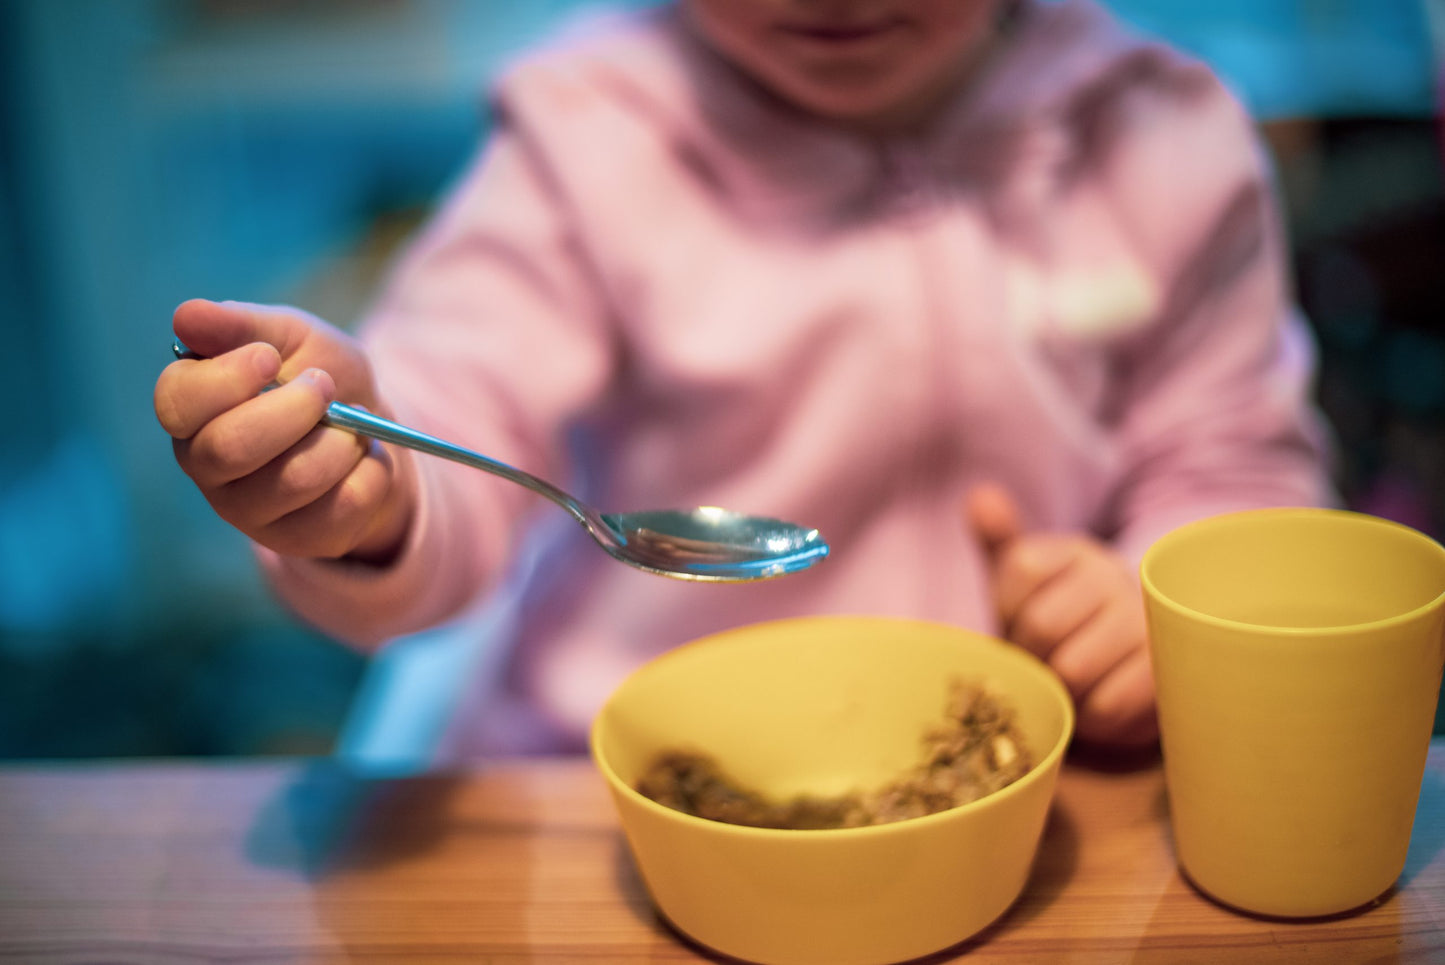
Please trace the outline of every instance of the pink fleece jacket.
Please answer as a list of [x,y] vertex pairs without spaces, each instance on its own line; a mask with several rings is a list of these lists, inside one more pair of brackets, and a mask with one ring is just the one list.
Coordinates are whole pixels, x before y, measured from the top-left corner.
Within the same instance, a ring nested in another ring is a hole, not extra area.
[[845,133],[782,105],[700,46],[670,9],[643,13],[549,46],[509,69],[495,91],[497,128],[437,216],[405,254],[363,330],[383,393],[402,420],[548,478],[608,511],[714,505],[815,525],[832,547],[831,557],[805,574],[752,585],[700,585],[661,579],[613,562],[565,514],[516,486],[465,468],[418,456],[425,492],[404,556],[387,570],[261,555],[277,591],[302,617],[364,647],[444,620],[485,593],[509,609],[505,678],[492,717],[527,726],[476,732],[475,749],[577,750],[598,704],[632,667],[689,638],[741,623],[806,613],[902,614],[996,631],[982,551],[961,520],[962,495],[975,481],[996,480],[1014,491],[1032,528],[1091,531],[1136,560],[1154,538],[1184,521],[1235,508],[1329,501],[1318,426],[1309,402],[1312,347],[1290,304],[1279,219],[1251,121],[1206,67],[1125,31],[1090,2],[1029,3],[979,81],[923,137],[880,143]]

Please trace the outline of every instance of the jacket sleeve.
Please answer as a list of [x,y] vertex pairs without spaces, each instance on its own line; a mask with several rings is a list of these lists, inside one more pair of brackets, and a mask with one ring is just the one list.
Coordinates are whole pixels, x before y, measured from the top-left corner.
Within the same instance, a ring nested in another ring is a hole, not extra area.
[[[477,159],[398,264],[360,332],[376,373],[379,390],[403,422],[566,486],[576,467],[564,442],[569,422],[605,389],[614,363],[606,315],[569,226],[567,207],[549,176],[545,159],[521,127],[504,117]],[[344,641],[365,647],[444,620],[496,584],[512,555],[512,547],[540,499],[519,486],[467,467],[420,454],[413,458],[421,479],[418,513],[400,559],[384,570],[340,561],[287,559],[258,547],[264,572],[284,603],[306,621]]]
[[1315,358],[1311,331],[1292,305],[1285,240],[1267,165],[1244,110],[1212,79],[1195,78],[1163,118],[1144,118],[1151,127],[1142,150],[1119,160],[1109,172],[1118,195],[1130,197],[1138,240],[1157,260],[1167,284],[1159,322],[1126,351],[1115,394],[1115,424],[1123,468],[1112,510],[1117,547],[1136,562],[1153,541],[1177,525],[1217,513],[1268,506],[1329,504],[1335,500],[1329,481],[1327,429],[1312,403]]

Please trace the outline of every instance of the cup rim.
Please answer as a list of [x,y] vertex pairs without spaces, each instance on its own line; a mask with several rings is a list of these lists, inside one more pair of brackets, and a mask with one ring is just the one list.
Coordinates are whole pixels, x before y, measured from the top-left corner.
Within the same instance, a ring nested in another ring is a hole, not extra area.
[[1433,551],[1445,564],[1445,546],[1430,536],[1400,522],[1352,510],[1327,507],[1267,507],[1221,513],[1183,524],[1158,537],[1147,549],[1140,560],[1139,573],[1141,584],[1147,597],[1177,613],[1217,627],[1289,637],[1340,636],[1407,622],[1432,609],[1438,609],[1445,605],[1445,586],[1433,597],[1417,607],[1374,620],[1314,627],[1286,627],[1220,617],[1183,604],[1161,590],[1150,575],[1151,566],[1170,544],[1201,530],[1213,529],[1250,516],[1295,517],[1310,516],[1392,530]]
[[[914,833],[913,829],[948,820],[959,820],[959,815],[1000,806],[1056,770],[1073,738],[1077,720],[1073,702],[1064,684],[1048,665],[1027,651],[998,638],[943,622],[902,617],[851,615],[813,615],[761,621],[698,637],[655,657],[653,661],[664,660],[717,639],[745,633],[756,628],[798,622],[848,621],[865,620],[896,623],[916,623],[946,628],[1012,648],[1043,671],[1040,681],[1060,698],[1062,717],[1059,739],[1023,775],[1010,784],[979,799],[938,812],[904,820],[860,827],[807,829],[769,828],[732,824],[692,815],[651,800],[633,787],[617,773],[601,748],[604,715],[627,681],[616,687],[593,718],[589,736],[589,752],[594,764],[614,791],[664,818],[707,828],[712,833],[798,839],[798,835],[821,842],[843,836],[850,837]],[[639,674],[647,665],[632,671]]]

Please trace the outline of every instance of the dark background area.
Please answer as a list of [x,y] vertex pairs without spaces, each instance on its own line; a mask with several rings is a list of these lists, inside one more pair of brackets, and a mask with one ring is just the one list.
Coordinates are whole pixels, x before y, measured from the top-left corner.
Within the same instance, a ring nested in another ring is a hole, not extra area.
[[[375,666],[282,613],[261,587],[244,541],[216,519],[177,469],[150,407],[154,378],[168,360],[170,310],[188,296],[293,302],[343,325],[359,315],[380,271],[487,129],[478,91],[513,52],[583,6],[575,0],[345,0],[0,0],[0,412],[5,413],[0,462],[0,758],[328,753]],[[1437,30],[1426,0],[1312,0],[1184,5],[1157,0],[1120,0],[1118,12],[1209,60],[1253,108],[1277,160],[1300,290],[1322,352],[1318,397],[1340,440],[1339,484],[1351,506],[1408,523],[1440,539],[1445,530],[1445,168],[1437,102]]]

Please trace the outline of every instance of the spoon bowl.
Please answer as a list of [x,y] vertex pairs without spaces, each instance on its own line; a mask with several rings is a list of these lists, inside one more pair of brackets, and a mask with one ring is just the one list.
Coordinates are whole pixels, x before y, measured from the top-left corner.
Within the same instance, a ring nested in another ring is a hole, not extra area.
[[[768,579],[805,570],[828,556],[829,548],[817,530],[766,517],[744,515],[715,507],[622,513],[603,513],[539,477],[461,446],[340,402],[331,402],[321,423],[466,465],[507,479],[539,494],[566,510],[610,556],[647,572],[678,579],[711,582],[742,582]],[[176,340],[172,349],[177,358],[200,358]]]
[[807,530],[797,525],[770,518],[742,515],[716,507],[699,507],[689,511],[649,511],[619,514],[605,513],[600,516],[618,542],[603,547],[623,561],[648,571],[695,580],[734,581],[770,578],[805,569],[825,557],[829,549],[816,530]]

